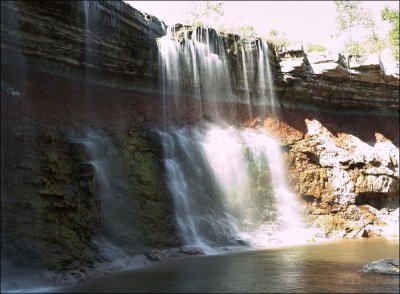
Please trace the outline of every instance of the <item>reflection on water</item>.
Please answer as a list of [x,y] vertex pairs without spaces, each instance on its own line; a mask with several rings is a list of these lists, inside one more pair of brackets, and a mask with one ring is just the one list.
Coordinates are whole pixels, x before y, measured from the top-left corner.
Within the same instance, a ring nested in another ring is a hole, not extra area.
[[386,292],[399,292],[399,276],[363,273],[357,271],[365,264],[382,258],[399,258],[399,240],[375,239],[367,240],[342,240],[337,242],[268,250],[259,250],[231,253],[220,255],[193,257],[157,263],[140,269],[122,272],[92,281],[77,287],[62,289],[68,292],[224,292],[333,292]]

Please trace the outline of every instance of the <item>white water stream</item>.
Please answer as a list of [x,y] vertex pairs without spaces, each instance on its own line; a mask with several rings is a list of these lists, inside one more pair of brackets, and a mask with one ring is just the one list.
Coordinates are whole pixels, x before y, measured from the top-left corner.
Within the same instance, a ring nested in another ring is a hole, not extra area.
[[[235,70],[228,61],[228,56],[223,37],[219,33],[212,29],[198,27],[191,31],[187,31],[183,27],[177,32],[175,27],[168,27],[166,35],[158,39],[158,44],[160,55],[161,73],[160,77],[162,86],[164,110],[164,120],[167,125],[171,125],[175,115],[179,114],[186,102],[185,97],[197,98],[196,107],[196,112],[202,116],[206,115],[215,121],[221,123],[224,115],[236,116],[235,109],[229,109],[225,106],[217,104],[227,102],[236,103],[240,101],[248,105],[248,116],[253,119],[252,108],[253,104],[271,108],[271,112],[276,112],[272,107],[276,107],[271,70],[269,62],[268,46],[264,41],[258,40],[237,43],[232,47],[237,47],[241,51],[237,65],[239,69],[238,74],[242,75],[244,80],[244,97],[238,97],[239,94],[234,92],[232,76]],[[253,48],[247,50],[244,48]]]
[[[224,119],[227,109],[214,102],[234,102],[243,101],[247,106],[249,117],[253,118],[253,105],[258,105],[266,109],[270,108],[270,113],[275,115],[277,104],[275,98],[267,44],[260,40],[234,42],[234,46],[240,50],[237,65],[239,69],[236,73],[242,76],[244,97],[236,97],[233,89],[231,75],[235,71],[229,66],[227,50],[222,36],[212,29],[196,28],[190,32],[184,28],[169,27],[165,36],[158,40],[161,66],[161,75],[166,129],[159,132],[164,148],[167,183],[175,204],[176,221],[184,244],[198,246],[208,253],[218,251],[226,247],[242,245],[262,247],[276,244],[303,243],[311,236],[305,234],[299,210],[300,205],[288,187],[278,142],[265,131],[250,129],[237,129],[224,123]],[[204,127],[180,128],[174,127],[173,120],[185,103],[184,97],[190,97],[198,102],[196,112],[205,115],[215,122]],[[208,113],[202,108],[209,103],[215,103],[208,107]],[[265,117],[265,110],[261,115]]]
[[187,128],[175,129],[169,132],[160,132],[165,154],[165,164],[167,171],[167,183],[174,201],[177,222],[183,242],[187,245],[198,246],[208,253],[227,249],[224,247],[245,245],[263,247],[306,242],[311,236],[309,232],[304,228],[299,210],[300,204],[287,185],[279,144],[267,132],[250,129],[238,129],[231,127],[210,124],[204,128]]

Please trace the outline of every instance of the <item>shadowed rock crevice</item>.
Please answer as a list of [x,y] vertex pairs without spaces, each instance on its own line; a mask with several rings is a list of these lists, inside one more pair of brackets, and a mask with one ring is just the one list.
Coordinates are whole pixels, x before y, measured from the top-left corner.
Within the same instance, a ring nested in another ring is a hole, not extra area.
[[393,193],[371,192],[365,192],[363,193],[359,193],[357,197],[356,196],[355,204],[358,205],[369,205],[379,210],[383,208],[385,208],[389,210],[394,210],[399,207],[399,197],[398,193]]

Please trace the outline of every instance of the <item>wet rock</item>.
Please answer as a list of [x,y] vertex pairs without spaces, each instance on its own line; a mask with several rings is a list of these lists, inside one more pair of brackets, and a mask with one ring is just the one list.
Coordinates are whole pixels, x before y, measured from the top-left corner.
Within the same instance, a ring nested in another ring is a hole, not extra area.
[[202,248],[197,246],[183,246],[181,249],[182,253],[189,255],[201,255],[205,254]]
[[173,248],[171,249],[157,250],[153,250],[150,252],[145,254],[147,258],[148,258],[152,261],[162,261],[182,256],[182,253],[180,249],[178,248]]
[[78,280],[74,275],[70,273],[67,273],[62,276],[61,276],[57,282],[57,285],[62,286],[68,286],[76,284],[78,281]]
[[[96,78],[107,84],[116,83],[116,79],[110,76],[107,83],[104,73],[130,77],[131,82],[138,86],[158,87],[156,82],[158,74],[156,48],[156,38],[162,36],[164,24],[155,17],[146,15],[121,1],[92,1],[88,3],[91,13],[90,33],[85,33],[85,24],[84,7],[81,2],[73,2],[61,1],[57,3],[50,3],[44,7],[37,1],[31,1],[27,3],[9,4],[1,3],[2,11],[15,16],[14,22],[24,22],[23,29],[17,33],[12,21],[7,18],[1,24],[7,27],[7,33],[2,43],[13,44],[14,48],[10,48],[13,54],[23,51],[28,54],[41,59],[42,69],[45,62],[48,66],[46,70],[55,71],[63,75],[69,75],[68,69],[72,69],[75,75],[80,75],[79,68],[87,64],[92,68],[100,69],[104,72]],[[88,60],[84,51],[86,46],[90,48],[91,56]],[[61,15],[71,15],[71,22],[61,18]],[[62,45],[67,41],[75,46],[68,46]],[[50,23],[53,28],[51,31],[47,29]],[[57,66],[50,60],[58,60]],[[31,27],[31,23],[36,23],[35,28]],[[47,16],[49,18],[44,21],[43,16]],[[21,38],[29,41],[21,42]],[[14,14],[17,9],[18,13]]]
[[382,260],[375,261],[364,266],[360,271],[363,272],[377,273],[384,274],[399,275],[399,259],[380,259]]

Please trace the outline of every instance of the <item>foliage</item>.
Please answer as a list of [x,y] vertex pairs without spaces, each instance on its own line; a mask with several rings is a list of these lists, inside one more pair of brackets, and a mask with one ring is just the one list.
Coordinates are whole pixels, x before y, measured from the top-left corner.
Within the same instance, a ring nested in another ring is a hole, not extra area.
[[273,193],[272,181],[268,164],[268,159],[264,156],[258,156],[253,153],[250,148],[246,146],[245,151],[245,157],[247,165],[247,171],[250,177],[251,181],[251,191],[249,196],[252,197],[256,206],[254,209],[255,214],[259,217],[258,222],[263,223],[276,220],[276,216],[277,207],[276,200]]
[[392,24],[392,27],[389,33],[389,37],[391,44],[394,58],[398,61],[399,59],[399,34],[400,36],[399,27],[400,25],[399,20],[400,16],[399,14],[399,10],[394,9],[390,9],[386,6],[381,12],[381,16],[383,20],[387,21]]
[[223,2],[209,1],[192,1],[190,10],[188,14],[190,18],[186,21],[188,25],[197,26],[205,26],[217,28],[220,32],[240,35],[244,40],[254,39],[258,35],[254,27],[250,25],[228,25],[222,21],[222,16],[224,15],[224,11]]
[[223,2],[209,1],[191,1],[192,7],[189,13],[189,19],[187,20],[188,24],[195,26],[212,26],[216,22],[224,15]]
[[[377,35],[375,32],[375,23],[372,19],[370,15],[361,5],[360,1],[335,1],[336,10],[337,14],[337,31],[338,29],[337,35],[344,35],[345,37],[344,45],[345,53],[349,56],[353,56],[357,58],[361,58],[365,56],[366,52],[365,48],[365,44],[358,40],[356,40],[356,33],[358,33],[358,30],[363,28],[371,31],[374,37],[370,41],[372,42],[376,40],[377,42]],[[379,46],[375,46],[375,48],[379,48]]]
[[352,55],[357,59],[365,57],[366,53],[366,49],[363,43],[356,41],[351,42],[353,43],[345,43],[345,45],[348,49],[349,48],[351,55]]
[[377,54],[379,55],[386,47],[387,49],[387,42],[381,38],[379,36],[375,31],[374,29],[371,34],[364,43],[366,52],[368,52],[373,54]]
[[258,34],[256,30],[253,26],[249,25],[244,25],[240,26],[228,26],[230,27],[221,26],[217,29],[221,32],[240,35],[243,41],[251,40],[256,38]]
[[307,47],[308,47],[307,52],[323,52],[327,51],[327,48],[321,45],[313,43],[309,43]]
[[236,33],[241,36],[242,36],[242,39],[249,40],[249,39],[253,39],[257,36],[257,32],[253,26],[247,25],[249,26],[240,26],[234,29],[235,33]]
[[283,47],[286,47],[290,45],[290,41],[287,38],[285,33],[274,29],[270,31],[267,36],[267,41],[271,43],[274,47],[275,51],[277,52],[281,51]]

